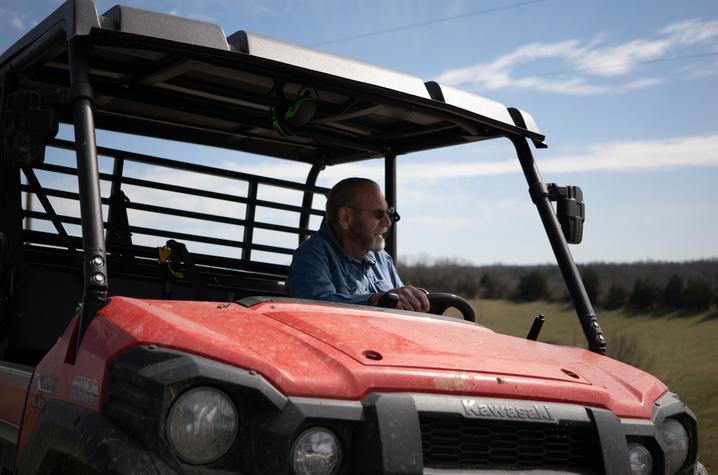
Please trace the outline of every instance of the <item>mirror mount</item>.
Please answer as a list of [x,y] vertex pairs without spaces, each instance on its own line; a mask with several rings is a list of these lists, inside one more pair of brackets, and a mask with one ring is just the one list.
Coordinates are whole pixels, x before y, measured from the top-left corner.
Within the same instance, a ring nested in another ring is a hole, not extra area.
[[556,212],[563,234],[568,244],[581,244],[583,233],[583,226],[585,219],[585,205],[583,201],[583,194],[581,188],[577,186],[559,186],[554,183],[548,183],[547,187],[549,199],[557,202],[557,208]]

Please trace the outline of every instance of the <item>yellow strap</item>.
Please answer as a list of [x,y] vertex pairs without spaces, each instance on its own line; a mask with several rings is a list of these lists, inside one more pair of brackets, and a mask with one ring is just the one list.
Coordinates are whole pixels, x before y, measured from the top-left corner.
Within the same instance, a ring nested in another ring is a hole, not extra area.
[[184,279],[185,276],[183,272],[177,271],[173,269],[168,261],[172,252],[170,246],[162,246],[158,248],[159,260],[160,264],[166,263],[169,271],[174,277],[180,279]]
[[158,248],[159,258],[159,262],[162,263],[166,262],[171,254],[171,248],[168,246],[162,246]]

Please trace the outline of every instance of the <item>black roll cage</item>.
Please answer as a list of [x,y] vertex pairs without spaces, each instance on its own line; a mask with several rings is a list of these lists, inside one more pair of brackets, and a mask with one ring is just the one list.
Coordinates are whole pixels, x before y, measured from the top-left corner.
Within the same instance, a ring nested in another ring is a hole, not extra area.
[[[170,31],[161,31],[151,37],[152,19],[162,15],[119,6],[98,17],[90,0],[70,0],[0,57],[3,113],[8,96],[19,90],[37,91],[43,98],[59,94],[72,106],[59,109],[60,121],[74,125],[75,141],[51,140],[49,145],[75,149],[81,213],[83,288],[78,344],[95,314],[107,301],[108,283],[106,241],[99,184],[100,178],[112,180],[113,192],[133,180],[122,176],[123,160],[133,160],[247,179],[249,184],[246,218],[230,220],[244,227],[242,260],[249,260],[252,249],[262,249],[253,242],[253,231],[264,224],[255,222],[257,182],[262,181],[304,191],[298,226],[295,230],[300,241],[309,235],[309,216],[322,213],[312,208],[313,194],[327,191],[315,186],[318,175],[327,166],[372,158],[385,157],[385,196],[390,206],[397,206],[396,167],[397,154],[504,136],[512,142],[577,313],[591,351],[605,354],[606,344],[599,325],[528,143],[543,149],[543,138],[525,112],[510,108],[505,120],[488,105],[485,113],[451,102],[450,89],[431,82],[421,96],[409,91],[415,84],[397,78],[397,90],[388,89],[385,83],[361,82],[352,73],[370,66],[338,62],[337,71],[315,70],[271,57],[283,44],[242,32],[225,39],[216,26],[182,19],[196,29],[196,37],[183,43]],[[303,185],[136,154],[103,149],[99,152],[116,157],[113,176],[99,173],[95,127],[111,130],[241,150],[309,163],[312,167]],[[266,91],[279,81],[288,83],[291,93],[308,83],[322,92],[316,119],[290,138],[276,135],[267,119],[268,101]],[[63,232],[62,222],[74,222],[70,217],[58,216],[48,204],[45,212],[29,216],[50,218],[73,255],[77,245]],[[29,182],[21,191],[41,190],[30,167],[22,167]],[[309,58],[324,54],[288,45],[285,51]],[[396,258],[396,227],[391,228],[387,251]],[[188,188],[145,181],[143,185],[190,192]],[[37,164],[35,168],[64,173],[74,173],[57,165]],[[47,190],[37,195],[45,205],[46,195],[70,197],[66,192]],[[6,148],[2,161],[9,167],[13,161]],[[386,81],[399,74],[386,71]],[[225,219],[203,215],[204,219]]]

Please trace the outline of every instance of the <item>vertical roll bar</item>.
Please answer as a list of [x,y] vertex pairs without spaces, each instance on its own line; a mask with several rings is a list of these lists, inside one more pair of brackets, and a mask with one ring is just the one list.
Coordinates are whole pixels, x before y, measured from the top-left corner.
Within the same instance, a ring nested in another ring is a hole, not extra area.
[[[385,197],[389,207],[397,207],[396,181],[396,153],[388,153],[385,158]],[[397,233],[396,222],[390,227],[387,238],[386,250],[392,257],[396,265],[398,261],[397,250]]]
[[560,224],[549,199],[548,190],[540,175],[526,138],[515,136],[509,136],[516,150],[521,166],[529,187],[529,192],[533,201],[537,208],[570,295],[574,304],[579,320],[591,351],[601,354],[606,354],[606,342],[577,268],[561,230]]
[[[304,191],[299,224],[300,232],[298,236],[299,244],[300,244],[309,237],[308,231],[311,211],[314,195],[313,191]],[[311,167],[306,180],[307,187],[313,187],[316,185],[316,181],[320,172],[325,169],[325,164],[321,163],[316,163]]]
[[82,37],[74,37],[68,41],[68,49],[73,110],[74,127],[83,245],[83,294],[77,342],[78,348],[89,325],[96,312],[107,302],[107,272],[105,243],[103,235],[103,222],[95,134],[94,112],[93,107],[94,97],[90,82],[90,78],[87,46]]
[[245,218],[242,253],[242,260],[248,261],[251,260],[251,256],[254,228],[254,224],[256,213],[256,206],[258,189],[258,185],[257,181],[253,180],[248,183],[247,202],[245,213]]
[[[121,191],[122,179],[125,161],[123,156],[117,155],[113,157],[114,163],[113,165],[112,182],[110,194],[110,199],[114,196]],[[112,217],[113,219],[113,201],[111,199],[108,208],[108,225],[105,234],[105,242],[110,242],[112,238],[110,238],[113,226]]]

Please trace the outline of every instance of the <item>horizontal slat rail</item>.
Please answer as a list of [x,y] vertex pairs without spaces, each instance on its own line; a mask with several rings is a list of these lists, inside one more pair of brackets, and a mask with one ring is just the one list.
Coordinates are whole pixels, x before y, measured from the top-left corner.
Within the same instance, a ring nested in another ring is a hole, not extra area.
[[[97,147],[97,154],[112,157],[119,156],[128,161],[169,168],[188,171],[243,181],[252,182],[300,191],[310,191],[316,193],[325,193],[329,190],[322,187],[310,186],[285,180],[277,179],[217,168],[174,160],[156,157],[104,147]],[[69,150],[74,150],[74,143],[69,141],[58,139],[54,139],[48,143],[50,145]]]
[[[282,265],[259,262],[246,262],[236,258],[216,256],[198,253],[193,253],[195,263],[199,266],[211,267],[213,272],[226,273],[233,275],[243,275],[256,276],[262,278],[277,278],[282,279],[286,277],[287,267]],[[31,248],[34,254],[41,255],[49,250],[43,246],[64,247],[64,241],[56,234],[39,231],[25,231],[27,239],[34,244]],[[138,245],[130,245],[114,244],[109,249],[110,253],[115,252],[132,251],[135,257],[140,259],[144,263],[156,265],[158,256],[157,247],[153,247]],[[66,258],[59,257],[54,253],[50,252],[43,259],[44,264],[56,267],[69,268],[75,268],[74,263]],[[71,236],[70,238],[77,247],[81,246],[81,238]]]
[[[197,235],[186,233],[135,226],[129,226],[130,232],[135,233],[182,240],[240,248],[244,247],[245,243],[241,241],[231,240]],[[270,246],[253,243],[251,245],[253,250],[263,251],[284,254],[292,254],[295,249],[283,248],[276,246]],[[24,210],[22,215],[33,219],[50,220],[48,213]],[[58,214],[59,221],[65,224],[81,225],[81,218]],[[104,223],[104,227],[107,228],[107,223]]]
[[[206,221],[244,226],[247,222],[242,219],[219,216],[204,213],[182,210],[133,202],[127,203],[127,208],[182,217],[186,217]],[[300,228],[260,222],[254,221],[254,227],[257,228],[296,234],[310,235],[316,231],[306,230],[301,230]],[[42,188],[46,195],[63,198],[71,200],[78,200],[80,196],[76,193],[48,188]],[[30,187],[24,184],[20,186],[21,191],[32,192]],[[109,198],[102,198],[102,204],[109,205]],[[31,217],[41,219],[50,219],[49,216],[42,217],[36,216]]]
[[[100,180],[113,183],[113,190],[121,189],[125,185],[147,190],[156,190],[244,205],[248,210],[252,207],[297,213],[298,226],[254,220],[252,214],[236,217],[212,213],[214,207],[208,203],[202,211],[181,209],[164,205],[133,200],[131,191],[124,207],[128,210],[140,211],[160,216],[168,216],[193,219],[199,222],[237,226],[237,237],[245,236],[245,240],[232,239],[228,232],[223,236],[185,232],[181,228],[161,229],[165,226],[147,226],[133,225],[131,218],[127,230],[133,234],[222,246],[244,251],[236,269],[247,269],[248,251],[260,251],[280,256],[292,255],[294,249],[278,244],[286,241],[277,234],[275,240],[260,244],[255,241],[253,230],[262,230],[304,237],[316,231],[301,228],[307,221],[306,216],[323,216],[323,210],[272,201],[257,199],[247,191],[262,186],[266,186],[313,194],[328,194],[328,189],[317,186],[186,162],[104,147],[98,147],[98,155],[110,158],[118,162],[132,162],[146,166],[170,169],[195,174],[222,178],[242,183],[242,192],[245,196],[120,175],[125,167],[115,167],[115,173],[99,173]],[[53,174],[77,176],[76,167],[52,163],[43,163],[34,168]],[[79,196],[77,192],[42,186],[44,196],[79,202]],[[33,220],[51,221],[52,216],[45,210],[31,210],[24,210],[23,217]],[[52,139],[48,146],[60,149],[73,150],[75,145],[70,140]],[[64,224],[81,225],[80,217],[59,213],[55,219]],[[22,184],[21,191],[30,194],[35,194],[35,188],[30,184]],[[114,206],[109,197],[103,197],[102,204],[108,206]],[[132,245],[128,250],[131,255],[137,255],[137,245]],[[26,229],[26,242],[32,244],[31,236]],[[198,249],[190,247],[190,252],[196,256]],[[205,259],[206,266],[214,265]],[[67,241],[59,247],[68,247]],[[107,244],[116,247],[116,241]],[[224,256],[215,256],[221,259],[228,259]],[[103,223],[106,230],[109,223]]]
[[[221,193],[156,182],[129,177],[121,177],[121,183],[131,185],[165,191],[169,191],[184,194],[246,204],[248,203],[248,199],[244,197]],[[301,207],[262,200],[256,200],[256,206],[288,211],[301,212]],[[77,176],[77,171],[73,168],[59,165],[49,164],[43,164],[34,168],[41,170]],[[99,174],[101,180],[112,181],[114,175],[106,173]],[[317,216],[323,216],[324,212],[317,209],[312,209],[310,213]]]

